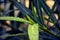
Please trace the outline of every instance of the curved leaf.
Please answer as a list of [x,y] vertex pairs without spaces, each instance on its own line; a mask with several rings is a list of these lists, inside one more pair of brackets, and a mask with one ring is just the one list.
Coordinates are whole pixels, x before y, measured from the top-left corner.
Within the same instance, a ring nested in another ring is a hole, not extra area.
[[26,23],[24,22],[28,23],[32,23],[22,18],[14,17],[0,17],[0,20],[7,20],[14,21],[23,22]]

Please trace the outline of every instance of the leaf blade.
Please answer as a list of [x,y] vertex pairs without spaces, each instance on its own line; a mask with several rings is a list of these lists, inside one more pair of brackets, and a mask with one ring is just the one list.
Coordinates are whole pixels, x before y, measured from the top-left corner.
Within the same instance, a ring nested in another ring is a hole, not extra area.
[[30,40],[38,40],[38,24],[32,24],[34,25],[29,25],[28,30],[28,32]]
[[0,20],[6,20],[15,21],[27,23],[31,23],[30,22],[22,18],[16,17],[0,17]]

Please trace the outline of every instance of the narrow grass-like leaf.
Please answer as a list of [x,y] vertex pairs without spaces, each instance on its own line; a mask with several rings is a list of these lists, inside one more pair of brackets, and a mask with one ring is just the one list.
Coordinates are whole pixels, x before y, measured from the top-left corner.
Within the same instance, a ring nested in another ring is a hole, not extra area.
[[40,4],[39,0],[34,0],[34,5],[36,9],[36,13],[37,17],[36,20],[37,18],[37,23],[39,24],[43,24],[44,20],[43,22],[43,17],[41,8],[41,4]]
[[31,16],[26,15],[28,20],[33,24],[36,23],[29,17]]
[[52,21],[56,20],[55,16],[51,14],[53,14],[53,12],[51,12],[51,10],[46,4],[44,0],[39,0],[41,4],[42,7],[48,16],[51,16],[52,15],[51,19]]
[[37,18],[36,10],[33,8],[35,8],[32,2],[31,1],[31,5],[32,11],[33,13],[35,18]]
[[50,30],[45,26],[44,27],[44,28],[39,27],[43,30],[45,31],[43,32],[46,32],[54,36],[59,37],[60,37],[58,34]]
[[50,9],[46,4],[44,0],[39,0],[39,2],[40,2],[42,7],[48,16],[50,15]]
[[38,34],[39,36],[38,27],[39,29],[38,24],[32,24],[34,25],[29,25],[28,28],[28,33],[30,40],[38,40],[39,39],[38,36],[39,38]]
[[[51,10],[51,13],[49,17],[48,21],[49,23],[50,19],[54,19],[51,21],[55,24],[54,20],[57,21],[56,17],[52,14],[53,12],[54,14],[54,10],[57,4],[56,0]],[[53,17],[55,18],[52,18]],[[48,23],[47,22],[47,24],[48,24]]]
[[26,16],[26,12],[28,16],[29,15],[36,23],[36,19],[35,19],[33,14],[31,10],[25,7],[23,4],[19,3],[15,0],[13,0],[14,4],[20,11],[20,13],[21,11],[24,16]]
[[0,17],[0,20],[4,20],[15,21],[27,23],[32,23],[22,18],[14,17]]
[[56,0],[52,8],[52,10],[53,12],[58,3]]

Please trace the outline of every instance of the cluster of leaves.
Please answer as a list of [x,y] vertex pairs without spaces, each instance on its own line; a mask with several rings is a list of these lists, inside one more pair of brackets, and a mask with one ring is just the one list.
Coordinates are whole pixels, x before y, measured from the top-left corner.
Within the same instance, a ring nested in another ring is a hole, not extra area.
[[[43,30],[44,33],[48,33],[48,35],[52,35],[51,36],[60,38],[60,35],[58,33],[54,32],[51,30],[50,30],[48,26],[44,24],[44,20],[47,20],[48,22],[52,22],[54,25],[56,29],[58,29],[58,31],[59,31],[58,27],[56,26],[55,26],[58,20],[56,18],[53,14],[54,14],[54,10],[57,4],[57,3],[56,1],[54,5],[53,5],[52,9],[49,8],[45,2],[45,0],[35,0],[31,1],[31,11],[28,7],[27,9],[24,4],[20,3],[19,4],[16,0],[12,0],[12,1],[14,4],[20,11],[23,15],[27,17],[27,19],[26,20],[22,18],[13,17],[9,17],[3,16],[5,17],[0,17],[0,20],[6,20],[15,21],[27,23],[29,24],[28,29],[28,33],[30,40],[36,40],[40,39],[39,36],[41,37],[43,35],[41,35]],[[49,17],[48,19],[44,18],[43,16],[42,7],[44,11]],[[57,27],[58,28],[56,28],[56,27]],[[41,30],[42,30],[42,31],[41,32]],[[47,36],[47,38],[48,38],[48,37]]]

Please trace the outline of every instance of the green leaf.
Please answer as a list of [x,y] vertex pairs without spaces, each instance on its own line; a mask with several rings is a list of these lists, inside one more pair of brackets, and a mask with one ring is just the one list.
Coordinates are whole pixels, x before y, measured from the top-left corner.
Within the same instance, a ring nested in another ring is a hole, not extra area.
[[36,9],[33,4],[33,2],[31,2],[31,6],[32,10],[33,13],[35,18],[37,18]]
[[31,24],[32,23],[22,18],[16,17],[0,17],[0,20],[5,20],[16,21],[20,22],[29,23]]
[[38,24],[32,24],[34,25],[29,25],[28,29],[28,33],[30,40],[38,40],[38,34],[39,36],[38,31],[38,27],[39,29]]
[[29,17],[31,16],[26,15],[28,20],[33,24],[36,23]]
[[32,11],[26,7],[24,7],[26,6],[21,3],[18,3],[17,0],[13,0],[14,4],[20,11],[25,17],[27,13],[27,15],[29,15],[36,23],[36,18],[35,20],[34,15]]

